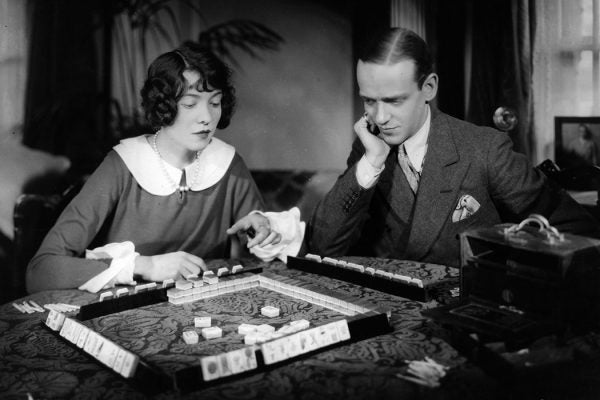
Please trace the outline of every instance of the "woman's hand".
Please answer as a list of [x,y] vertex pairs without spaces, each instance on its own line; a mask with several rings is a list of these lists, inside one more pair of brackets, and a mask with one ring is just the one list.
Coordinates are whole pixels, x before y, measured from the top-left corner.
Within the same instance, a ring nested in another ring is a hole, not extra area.
[[281,240],[281,236],[277,231],[271,230],[268,218],[258,213],[251,213],[239,220],[227,230],[227,233],[231,235],[240,232],[245,232],[250,239],[247,244],[248,249],[258,245],[261,247],[271,244],[278,244]]
[[135,262],[134,275],[140,276],[145,280],[159,282],[169,279],[176,279],[185,278],[190,275],[198,275],[202,271],[206,271],[207,267],[203,259],[192,254],[181,251],[152,256],[138,256]]

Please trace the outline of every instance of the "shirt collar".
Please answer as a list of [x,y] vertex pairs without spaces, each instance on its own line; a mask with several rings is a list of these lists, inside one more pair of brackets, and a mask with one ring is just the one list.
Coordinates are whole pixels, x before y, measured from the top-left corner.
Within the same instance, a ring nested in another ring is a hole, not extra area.
[[404,142],[405,150],[412,165],[417,172],[422,172],[423,162],[427,149],[428,138],[431,122],[431,114],[429,105],[427,105],[427,116],[425,121],[421,128]]
[[[158,157],[148,142],[146,135],[122,140],[114,149],[122,159],[134,178],[143,189],[154,195],[167,196],[178,190],[172,183],[181,181],[182,170],[162,161]],[[213,137],[211,142],[201,153],[197,160],[186,168],[186,175],[192,191],[200,191],[212,186],[221,180],[227,171],[235,155],[235,148],[217,138]],[[195,163],[199,163],[199,167],[195,167]],[[194,174],[199,174],[194,180]],[[169,174],[169,178],[164,174]]]

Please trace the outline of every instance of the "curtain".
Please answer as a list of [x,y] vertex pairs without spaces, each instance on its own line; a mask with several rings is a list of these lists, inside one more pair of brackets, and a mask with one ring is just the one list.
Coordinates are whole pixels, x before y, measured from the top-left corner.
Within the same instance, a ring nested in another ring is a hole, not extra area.
[[390,23],[391,27],[400,27],[410,29],[427,41],[425,22],[425,2],[418,0],[390,0]]
[[65,155],[72,161],[74,169],[83,174],[91,172],[101,160],[106,151],[107,144],[102,143],[103,135],[102,111],[105,100],[102,92],[101,67],[101,54],[97,45],[97,37],[101,35],[99,16],[100,3],[93,1],[65,0],[59,1],[31,0],[31,30],[27,87],[26,92],[24,144],[30,147],[55,154]]
[[489,0],[484,2],[475,1],[469,3],[470,8],[469,13],[471,24],[469,41],[471,47],[467,52],[466,59],[471,61],[470,65],[465,67],[472,72],[466,79],[468,109],[466,113],[466,119],[480,125],[494,126],[492,118],[495,110],[500,106],[510,107],[516,111],[518,119],[517,127],[509,132],[514,144],[515,150],[527,155],[535,162],[532,150],[534,141],[533,134],[532,53],[535,24],[535,7],[534,0]]
[[4,135],[9,134],[23,123],[27,57],[27,1],[19,0],[0,0],[0,86],[3,90],[0,90],[0,140],[5,139]]

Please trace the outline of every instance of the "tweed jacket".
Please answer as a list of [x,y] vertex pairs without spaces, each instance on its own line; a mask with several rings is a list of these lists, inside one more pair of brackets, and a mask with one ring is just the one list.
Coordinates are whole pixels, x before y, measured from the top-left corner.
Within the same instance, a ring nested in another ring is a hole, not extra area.
[[[362,144],[357,138],[347,162],[347,168],[317,207],[313,214],[306,238],[307,251],[328,256],[358,255],[411,260],[458,266],[460,259],[459,233],[472,228],[490,226],[503,222],[519,222],[533,212],[547,216],[552,225],[563,231],[581,233],[594,231],[596,227],[593,219],[563,190],[555,186],[538,170],[533,168],[525,156],[514,151],[508,135],[490,128],[476,126],[449,116],[432,107],[431,125],[428,140],[428,146],[417,194],[413,194],[398,162],[396,150],[392,149],[386,161],[385,168],[375,185],[368,189],[363,189],[356,180],[356,164],[365,152]],[[466,194],[480,205],[476,212],[464,219],[453,221],[453,214]]]

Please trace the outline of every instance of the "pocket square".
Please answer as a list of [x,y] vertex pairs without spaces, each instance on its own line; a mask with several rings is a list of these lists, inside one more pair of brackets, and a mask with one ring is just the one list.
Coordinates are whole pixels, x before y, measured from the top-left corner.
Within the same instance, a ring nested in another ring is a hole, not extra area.
[[452,222],[458,222],[463,220],[469,217],[479,210],[480,204],[475,198],[470,195],[464,195],[459,198],[456,208],[453,213],[452,218]]

